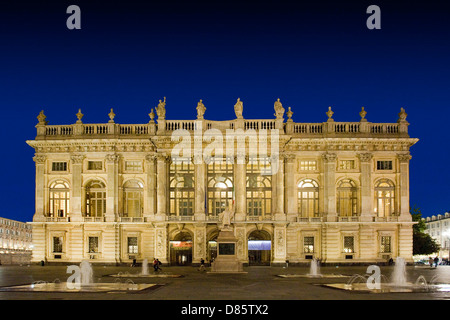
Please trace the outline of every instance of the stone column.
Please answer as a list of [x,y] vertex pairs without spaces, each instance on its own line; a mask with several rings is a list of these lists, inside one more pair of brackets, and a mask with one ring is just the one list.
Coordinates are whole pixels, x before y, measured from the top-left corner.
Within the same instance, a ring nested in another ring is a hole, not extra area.
[[167,182],[168,178],[167,161],[167,156],[163,154],[157,154],[156,159],[157,157],[157,206],[156,219],[161,221],[164,220],[167,213]]
[[111,222],[115,221],[118,213],[118,177],[118,169],[120,157],[118,154],[108,154],[106,157],[106,171],[107,175],[106,198],[106,207],[105,222]]
[[195,155],[193,159],[194,163],[194,173],[195,195],[195,199],[194,212],[195,220],[205,220],[206,212],[205,213],[206,203],[206,164],[204,163],[202,155]]
[[44,193],[45,189],[45,170],[46,156],[42,155],[36,154],[33,158],[36,168],[36,172],[35,201],[35,213],[33,217],[33,222],[45,221],[45,214],[44,210],[45,198]]
[[72,169],[72,188],[71,207],[70,218],[72,222],[78,221],[82,221],[82,203],[83,205],[82,198],[82,168],[83,160],[85,156],[80,154],[71,155]]
[[361,181],[361,221],[373,221],[374,214],[373,211],[373,204],[371,188],[371,165],[372,153],[362,153],[357,155],[360,159]]
[[235,196],[235,221],[245,221],[246,217],[246,205],[247,207],[246,198],[246,166],[248,161],[248,157],[243,154],[238,154],[235,158],[235,172],[234,176]]
[[336,154],[332,153],[326,153],[322,155],[324,163],[324,200],[325,220],[329,222],[337,221],[336,202],[336,186],[335,182],[336,160]]
[[156,184],[155,155],[151,154],[147,154],[145,158],[145,169],[147,181],[147,187],[145,188],[144,195],[145,198],[144,203],[144,217],[149,218],[153,218],[156,212],[156,197],[155,188]]
[[412,219],[409,210],[410,203],[409,202],[409,160],[411,159],[411,155],[407,154],[399,154],[398,157],[399,161],[400,187],[399,202],[400,206],[400,221],[411,221]]
[[286,210],[288,221],[294,221],[298,214],[297,205],[297,194],[296,196],[297,189],[295,183],[295,155],[289,153],[286,157],[286,161],[285,184],[285,192]]

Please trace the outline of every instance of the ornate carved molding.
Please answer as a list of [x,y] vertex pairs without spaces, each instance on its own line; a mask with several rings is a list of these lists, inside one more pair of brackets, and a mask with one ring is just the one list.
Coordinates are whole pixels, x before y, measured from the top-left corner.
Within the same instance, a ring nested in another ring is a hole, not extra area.
[[397,156],[400,162],[409,162],[407,161],[411,160],[412,156],[409,154],[398,154]]
[[33,157],[33,161],[37,164],[44,164],[46,160],[47,157],[44,155],[36,155]]
[[73,164],[81,164],[83,161],[85,157],[85,155],[79,154],[74,154],[70,156],[70,158]]
[[371,153],[360,153],[358,154],[357,155],[357,156],[360,160],[362,162],[368,162],[373,158],[373,154]]
[[326,153],[322,154],[322,157],[325,161],[330,162],[336,161],[337,155],[334,153]]
[[105,158],[107,162],[108,163],[118,163],[118,162],[120,159],[120,155],[116,154],[108,154],[108,156],[107,154]]

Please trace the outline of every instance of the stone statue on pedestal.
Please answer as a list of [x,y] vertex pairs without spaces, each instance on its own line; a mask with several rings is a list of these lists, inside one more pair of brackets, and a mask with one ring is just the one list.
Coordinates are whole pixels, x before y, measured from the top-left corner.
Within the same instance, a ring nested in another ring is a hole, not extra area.
[[231,201],[230,201],[227,207],[224,211],[219,214],[219,220],[221,223],[219,230],[229,230],[231,226],[231,220],[234,216],[235,213],[234,206]]

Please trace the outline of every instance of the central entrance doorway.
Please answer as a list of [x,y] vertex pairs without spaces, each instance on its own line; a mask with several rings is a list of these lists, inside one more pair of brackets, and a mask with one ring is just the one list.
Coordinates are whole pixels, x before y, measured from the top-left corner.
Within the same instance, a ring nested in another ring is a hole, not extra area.
[[192,238],[190,234],[185,232],[181,232],[176,235],[173,240],[170,241],[170,265],[184,266],[192,264]]
[[271,261],[271,249],[272,243],[271,238],[269,233],[263,230],[257,230],[252,232],[249,236],[248,241],[248,256],[249,266],[269,266]]

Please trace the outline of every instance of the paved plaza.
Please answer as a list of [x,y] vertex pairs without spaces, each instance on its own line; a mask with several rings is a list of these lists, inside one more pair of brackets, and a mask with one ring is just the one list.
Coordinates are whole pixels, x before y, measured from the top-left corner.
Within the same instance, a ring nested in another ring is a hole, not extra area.
[[[336,277],[311,278],[306,276],[309,272],[309,267],[244,267],[245,274],[212,274],[207,271],[198,271],[196,267],[164,267],[158,277],[136,277],[141,271],[141,267],[109,266],[93,266],[94,276],[92,280],[96,283],[112,283],[157,284],[150,289],[141,291],[109,292],[18,292],[10,289],[14,286],[45,282],[50,283],[66,282],[70,274],[66,273],[67,266],[51,266],[26,265],[22,266],[0,266],[0,300],[180,300],[189,301],[224,300],[347,300],[450,300],[450,292],[376,293],[364,293],[335,289],[323,286],[324,284],[347,283],[353,274],[366,275],[367,266],[322,266],[319,272],[323,275],[336,275]],[[426,266],[407,266],[407,281],[413,283],[420,277],[428,282],[443,283],[450,284],[450,266],[440,266],[433,268]],[[391,277],[394,267],[390,266],[381,266],[381,274],[387,278]],[[148,273],[153,276],[153,269]],[[113,277],[119,273],[120,277]]]

